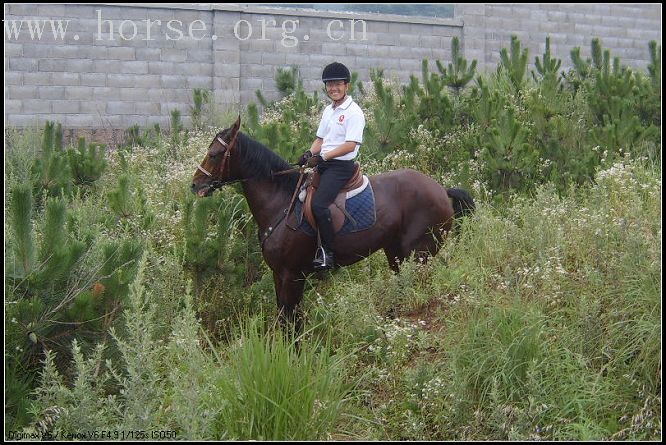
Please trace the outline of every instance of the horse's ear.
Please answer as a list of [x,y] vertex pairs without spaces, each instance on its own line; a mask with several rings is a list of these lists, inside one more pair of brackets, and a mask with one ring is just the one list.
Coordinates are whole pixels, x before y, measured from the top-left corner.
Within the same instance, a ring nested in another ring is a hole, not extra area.
[[241,122],[241,116],[239,115],[236,121],[233,126],[233,132],[235,133],[239,131]]

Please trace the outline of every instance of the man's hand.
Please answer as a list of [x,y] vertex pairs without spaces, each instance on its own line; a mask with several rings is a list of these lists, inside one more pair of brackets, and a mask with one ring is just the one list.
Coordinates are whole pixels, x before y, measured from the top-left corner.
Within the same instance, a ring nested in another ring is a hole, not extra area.
[[322,155],[312,155],[307,161],[307,167],[312,168],[316,167],[319,163],[324,162],[322,157],[320,156]]
[[308,150],[302,154],[298,160],[297,163],[302,166],[306,164],[308,161],[313,155],[311,151],[309,150]]

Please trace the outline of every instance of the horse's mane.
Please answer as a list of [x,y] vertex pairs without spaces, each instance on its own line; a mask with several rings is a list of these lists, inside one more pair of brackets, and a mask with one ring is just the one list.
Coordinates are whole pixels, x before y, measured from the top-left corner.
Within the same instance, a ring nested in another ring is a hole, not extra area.
[[299,177],[298,173],[274,176],[273,174],[279,172],[292,168],[292,166],[270,149],[259,142],[240,132],[238,138],[238,145],[241,161],[241,166],[244,172],[253,178],[266,179],[278,184],[280,188],[292,193],[296,187]]

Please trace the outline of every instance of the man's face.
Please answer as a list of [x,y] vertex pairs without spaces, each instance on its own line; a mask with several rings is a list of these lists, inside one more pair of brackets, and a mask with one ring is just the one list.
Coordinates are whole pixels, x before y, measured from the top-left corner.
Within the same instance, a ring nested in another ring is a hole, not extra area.
[[328,95],[333,101],[337,101],[345,97],[348,90],[348,84],[343,80],[335,80],[331,81],[328,81],[324,84]]

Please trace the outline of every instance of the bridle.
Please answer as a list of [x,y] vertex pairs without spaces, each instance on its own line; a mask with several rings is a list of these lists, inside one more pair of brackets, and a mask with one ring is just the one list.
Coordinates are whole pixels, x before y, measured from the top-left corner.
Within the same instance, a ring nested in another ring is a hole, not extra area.
[[[216,140],[226,149],[223,154],[221,173],[222,177],[224,177],[226,172],[230,167],[229,159],[230,159],[232,147],[235,147],[235,143],[237,138],[238,132],[236,134],[230,143],[228,144],[224,141],[220,135],[216,135]],[[228,181],[216,180],[212,181],[210,187],[214,190],[221,188],[224,185],[230,184],[238,182],[246,181],[248,179],[239,179],[237,180],[232,180]],[[196,168],[208,177],[213,178],[212,173],[208,172],[201,164]]]

